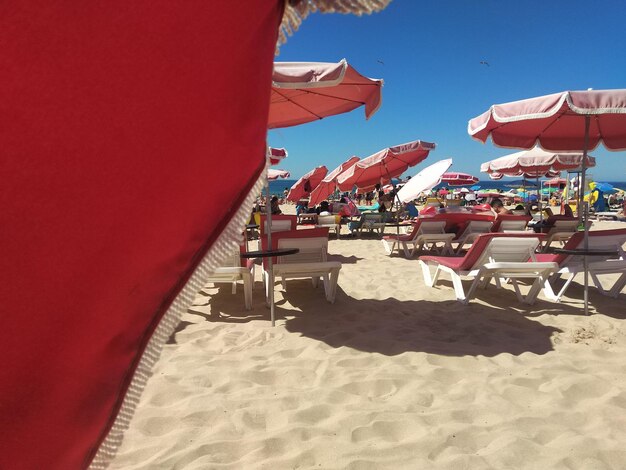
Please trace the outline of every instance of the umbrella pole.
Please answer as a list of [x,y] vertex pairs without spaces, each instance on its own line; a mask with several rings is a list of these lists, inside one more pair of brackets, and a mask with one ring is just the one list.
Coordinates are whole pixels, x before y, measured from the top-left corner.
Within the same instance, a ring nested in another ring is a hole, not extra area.
[[[273,259],[271,255],[268,259],[268,265],[269,279],[267,279],[268,285],[268,292],[270,304],[270,313],[271,325],[275,327],[275,316],[274,293]],[[268,250],[272,250],[272,218],[271,197],[269,185],[269,180],[266,189],[267,194],[266,209],[266,213],[268,245]]]
[[540,221],[544,220],[543,219],[542,204],[542,191],[540,191],[539,186],[540,188],[539,182],[539,178],[537,175],[536,182],[538,194],[538,208],[540,216]]
[[[579,188],[580,191],[583,210],[584,250],[588,251],[589,237],[587,222],[588,216],[588,202],[584,200],[584,194],[586,171],[586,163],[589,140],[590,119],[590,115],[585,115],[585,134],[583,156],[580,187]],[[584,279],[584,314],[589,315],[588,306],[588,258],[586,254],[583,255]]]

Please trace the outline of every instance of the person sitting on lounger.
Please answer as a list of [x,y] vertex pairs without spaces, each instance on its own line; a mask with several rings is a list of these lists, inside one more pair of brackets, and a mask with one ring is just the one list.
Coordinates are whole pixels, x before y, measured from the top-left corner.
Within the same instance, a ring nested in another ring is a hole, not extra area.
[[500,215],[512,214],[511,210],[505,208],[503,202],[498,198],[494,198],[490,203],[492,211],[495,213],[496,217]]

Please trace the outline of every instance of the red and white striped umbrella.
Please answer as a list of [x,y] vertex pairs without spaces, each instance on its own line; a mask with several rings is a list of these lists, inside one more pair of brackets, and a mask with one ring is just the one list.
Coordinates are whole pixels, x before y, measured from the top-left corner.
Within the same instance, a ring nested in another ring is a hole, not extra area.
[[318,205],[337,189],[337,177],[343,172],[359,161],[359,157],[353,156],[345,162],[340,165],[331,172],[327,174],[325,178],[321,182],[312,192],[310,197],[309,204],[312,206]]
[[269,168],[271,169],[268,169],[267,179],[270,180],[276,180],[279,178],[286,178],[290,177],[290,172],[283,170],[275,169]]
[[292,202],[296,202],[305,197],[308,197],[313,190],[318,186],[326,175],[328,171],[326,167],[322,165],[315,168],[300,178],[291,188],[286,199]]
[[448,172],[444,173],[440,181],[450,186],[461,186],[472,185],[478,182],[479,178],[475,176],[466,173],[456,172]]
[[337,181],[339,189],[343,191],[350,191],[353,187],[366,188],[378,184],[384,184],[390,182],[392,178],[398,177],[409,168],[423,161],[435,147],[434,143],[425,142],[420,140],[411,142],[384,149],[358,162],[338,176]]

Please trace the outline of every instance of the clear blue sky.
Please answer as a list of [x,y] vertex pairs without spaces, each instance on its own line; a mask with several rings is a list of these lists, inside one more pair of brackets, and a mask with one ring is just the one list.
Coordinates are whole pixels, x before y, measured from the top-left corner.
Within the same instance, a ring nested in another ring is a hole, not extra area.
[[[414,174],[429,164],[444,158],[454,158],[452,170],[466,172],[487,179],[479,171],[480,163],[515,151],[476,142],[467,135],[467,121],[496,104],[567,90],[626,88],[626,1],[536,0],[522,2],[487,0],[442,0],[438,1],[394,0],[383,12],[361,16],[312,14],[282,48],[276,61],[306,61],[337,62],[344,57],[364,76],[384,79],[382,107],[369,121],[365,121],[363,108],[316,122],[269,132],[268,145],[287,148],[289,156],[281,167],[297,178],[317,165],[326,165],[330,171],[353,154],[363,158],[383,148],[418,139],[435,142],[437,147],[424,162],[408,170],[405,174]],[[592,153],[598,160],[592,174],[597,181],[626,181],[626,152],[610,152],[601,147]],[[480,65],[486,60],[491,66]]]

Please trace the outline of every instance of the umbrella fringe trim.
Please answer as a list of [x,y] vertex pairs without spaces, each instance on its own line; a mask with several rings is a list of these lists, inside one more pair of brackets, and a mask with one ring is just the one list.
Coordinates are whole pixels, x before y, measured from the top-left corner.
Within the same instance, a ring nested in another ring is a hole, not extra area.
[[379,11],[387,7],[391,0],[285,0],[285,9],[279,31],[279,36],[276,51],[277,56],[279,52],[279,46],[286,43],[289,36],[292,36],[299,28],[302,23],[310,14],[315,12],[328,13],[357,14],[355,15],[369,14]]
[[93,470],[104,470],[114,458],[123,440],[124,432],[128,429],[133,416],[145,387],[152,374],[152,369],[160,357],[164,345],[174,332],[183,315],[192,304],[197,294],[205,284],[210,273],[223,263],[229,254],[238,249],[242,236],[242,229],[248,220],[257,195],[261,192],[266,182],[268,163],[246,198],[194,271],[190,278],[174,300],[160,321],[142,354],[113,425],[98,449],[95,456],[88,467]]

